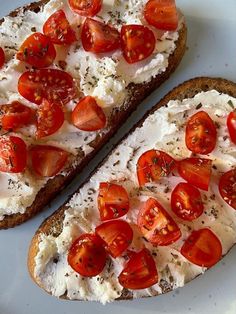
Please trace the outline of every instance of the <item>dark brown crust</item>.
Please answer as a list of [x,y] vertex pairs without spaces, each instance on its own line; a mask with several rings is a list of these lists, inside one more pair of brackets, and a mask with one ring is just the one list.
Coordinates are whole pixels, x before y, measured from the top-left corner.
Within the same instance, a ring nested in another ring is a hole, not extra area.
[[[121,108],[113,110],[111,118],[108,125],[109,131],[104,135],[97,138],[93,143],[94,151],[81,159],[76,168],[69,168],[68,174],[64,176],[59,175],[52,179],[40,190],[31,206],[27,208],[25,214],[14,214],[6,216],[0,223],[0,229],[5,229],[13,227],[22,223],[28,220],[39,212],[43,210],[46,205],[57,195],[59,191],[63,189],[78,173],[82,171],[84,167],[98,152],[113,135],[118,129],[120,125],[124,123],[129,116],[146,97],[166,80],[168,79],[172,72],[174,72],[182,58],[186,48],[186,44],[187,30],[184,24],[179,33],[179,38],[176,44],[176,48],[173,54],[169,58],[169,65],[166,71],[157,76],[147,83],[139,84],[131,84],[128,86],[129,94],[129,98]],[[40,8],[40,6],[44,5],[48,0],[37,3],[33,3],[25,7],[25,10],[32,10],[37,12]],[[12,16],[18,16],[19,8],[10,14]]]
[[[196,94],[202,91],[206,91],[214,89],[222,93],[227,94],[236,98],[236,83],[220,78],[199,77],[189,80],[178,86],[171,91],[141,119],[123,139],[123,140],[133,132],[136,128],[141,126],[147,117],[159,108],[166,105],[169,101],[175,99],[182,100],[186,98],[191,98]],[[39,228],[33,238],[29,249],[28,258],[28,268],[31,276],[34,281],[42,288],[43,288],[38,278],[35,278],[34,274],[35,262],[35,257],[38,251],[38,244],[40,240],[40,235],[43,234],[48,235],[50,234],[56,237],[61,233],[64,214],[66,208],[65,204],[61,207],[53,214],[44,221]],[[168,283],[163,281],[161,284],[162,292],[164,293],[174,290]],[[132,292],[127,290],[126,289],[118,300],[132,299]],[[77,191],[78,192],[82,187],[90,178],[106,161],[112,153],[111,151],[110,153],[93,172],[85,183],[83,183]],[[158,295],[155,291],[153,296]]]

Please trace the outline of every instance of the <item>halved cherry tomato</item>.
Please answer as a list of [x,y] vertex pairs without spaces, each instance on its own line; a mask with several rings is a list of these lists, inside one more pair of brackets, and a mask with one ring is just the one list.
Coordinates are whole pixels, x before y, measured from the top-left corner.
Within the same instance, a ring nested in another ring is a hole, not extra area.
[[152,54],[154,50],[156,41],[154,34],[149,28],[142,25],[123,25],[121,29],[121,46],[123,51],[123,55],[126,61],[131,64],[145,59]]
[[29,124],[33,121],[34,114],[35,114],[34,110],[24,105],[17,101],[15,101],[8,105],[1,105],[0,108],[0,123],[2,127],[2,129],[7,130],[16,130],[16,129]]
[[178,226],[173,219],[156,199],[150,198],[144,203],[142,208],[140,209],[137,220],[138,225],[142,233],[147,240],[154,245],[165,246],[170,244],[178,240],[181,236],[181,232]]
[[0,171],[4,172],[13,173],[18,173],[23,172],[26,166],[27,158],[27,148],[25,143],[21,138],[14,136],[0,136]]
[[185,158],[187,159],[180,160],[178,163],[178,171],[181,177],[191,184],[197,187],[206,191],[208,190],[211,176],[212,168],[212,160],[208,159],[198,158]]
[[180,218],[189,221],[191,221],[199,217],[203,212],[204,207],[199,190],[195,187],[187,183],[180,182],[177,186],[176,186],[171,195],[171,206],[174,213]]
[[208,228],[204,228],[196,231],[193,231],[190,235],[185,241],[181,249],[181,254],[192,263],[202,267],[207,267],[207,268],[211,267],[215,264],[221,259],[222,255],[222,246],[220,241],[216,235]]
[[97,227],[96,226],[95,232],[105,243],[105,247],[111,256],[115,258],[121,255],[128,247],[131,244],[133,236],[133,232],[131,227],[130,226],[126,221],[120,220],[114,220],[103,223]]
[[171,31],[176,30],[176,29],[178,25],[178,16],[176,7],[175,2],[175,0],[149,0],[146,5],[144,11],[144,16],[147,22],[157,28],[162,30]]
[[0,46],[0,68],[4,65],[5,61],[5,55],[4,51]]
[[227,125],[229,133],[231,140],[235,145],[236,143],[236,111],[234,111],[230,113],[227,118]]
[[50,16],[44,24],[43,27],[43,33],[50,38],[53,43],[56,44],[61,45],[65,45],[63,44],[69,45],[76,41],[76,37],[75,33],[71,27],[69,23],[63,10],[58,10]]
[[96,276],[101,273],[106,263],[106,252],[103,246],[102,240],[94,234],[83,234],[75,240],[69,250],[67,259],[70,266],[78,273],[83,276],[87,277],[91,277]]
[[129,198],[127,193],[124,187],[121,186],[113,183],[105,182],[101,182],[99,188],[99,192],[97,202],[98,200],[98,208],[100,213],[100,217],[102,221],[113,219],[115,219],[123,216],[128,212],[129,208]]
[[39,139],[50,135],[54,133],[63,125],[64,119],[64,113],[61,107],[55,103],[51,103],[45,99],[43,99],[42,104],[38,106],[37,115],[37,125],[36,138]]
[[47,101],[56,102],[61,104],[65,104],[74,98],[76,92],[74,86],[73,79],[69,73],[60,70],[54,69],[39,69],[41,70],[28,71],[22,74],[18,82],[18,90],[21,95],[28,100],[32,102],[40,105],[44,97]]
[[203,111],[200,111],[195,114],[187,121],[185,139],[186,145],[189,150],[197,154],[207,154],[213,151],[215,147],[217,134],[215,124],[207,113]]
[[69,4],[72,10],[77,13],[83,16],[93,16],[97,14],[101,9],[102,5],[102,0],[69,0]]
[[64,166],[68,158],[68,152],[64,151],[64,150],[57,147],[45,145],[36,145],[31,148],[30,151],[32,166],[35,172],[36,173],[40,176],[45,177],[50,177],[54,176],[60,172]]
[[155,261],[148,250],[145,248],[139,252],[133,254],[118,277],[119,283],[125,288],[134,290],[137,289],[144,289],[150,287],[158,282],[158,274]]
[[176,166],[176,163],[174,159],[163,151],[155,150],[151,150],[147,151],[140,156],[137,163],[137,174],[140,187],[141,186],[148,182],[157,181],[162,177],[167,176],[169,175],[171,171],[173,171]]
[[36,68],[40,68],[47,67],[52,64],[56,56],[56,51],[54,47],[54,46],[49,38],[43,34],[37,32],[32,34],[23,42],[16,56],[18,60],[23,61],[35,67]]
[[87,97],[82,98],[76,106],[73,111],[71,116],[72,122],[78,129],[85,131],[94,131],[99,130],[105,127],[106,123],[106,117],[101,107],[99,107],[95,99],[96,98],[94,98],[90,96],[85,96]]
[[85,51],[89,51],[95,53],[103,53],[112,51],[119,48],[120,46],[120,34],[115,28],[103,23],[93,19],[89,18],[87,18],[84,23],[82,27],[81,38],[82,44]]
[[220,179],[219,184],[219,190],[222,197],[225,201],[227,203],[233,208],[236,210],[236,168],[233,169],[223,174]]

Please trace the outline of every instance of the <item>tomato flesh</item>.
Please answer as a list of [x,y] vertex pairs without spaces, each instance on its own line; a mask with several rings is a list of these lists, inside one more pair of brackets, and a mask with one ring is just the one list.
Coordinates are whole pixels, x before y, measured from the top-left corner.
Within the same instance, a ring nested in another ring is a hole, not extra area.
[[65,104],[74,98],[76,94],[72,76],[66,72],[60,70],[54,69],[40,69],[38,70],[28,71],[22,74],[18,82],[18,91],[23,97],[31,102],[38,104],[41,104],[42,100],[46,99],[50,102],[56,102],[60,104]]
[[189,150],[197,154],[208,154],[212,152],[215,148],[217,135],[216,128],[215,124],[207,113],[203,111],[199,111],[191,117],[187,122],[186,128],[185,139],[186,145]]
[[36,68],[40,68],[47,67],[52,64],[56,56],[56,51],[54,47],[54,46],[49,38],[43,34],[36,32],[31,35],[24,41],[19,50],[16,56],[18,60],[23,61],[35,67]]
[[233,169],[223,174],[220,179],[219,184],[219,190],[222,197],[226,203],[236,210],[236,168]]
[[156,199],[149,198],[144,204],[140,210],[137,219],[137,223],[144,237],[151,243],[156,246],[166,246],[178,240],[181,236],[181,232],[178,226],[173,219]]
[[127,192],[124,187],[121,186],[117,184],[106,182],[102,182],[99,186],[99,191],[97,200],[98,204],[98,208],[100,213],[100,217],[101,221],[105,221],[107,220],[119,218],[123,216],[128,213],[129,207],[129,198]]
[[176,29],[178,25],[178,15],[176,7],[175,2],[174,0],[149,0],[145,6],[144,12],[144,16],[147,22],[151,25],[157,28],[162,30],[171,31],[176,30]]
[[149,150],[142,154],[139,158],[137,164],[137,174],[140,187],[141,186],[142,186],[149,182],[157,181],[162,177],[167,176],[175,169],[176,165],[176,163],[174,159],[163,151],[155,150]]
[[27,160],[27,148],[25,143],[21,138],[14,136],[0,136],[0,171],[2,172],[13,173],[18,173],[23,172],[26,166]]
[[145,59],[150,56],[153,52],[155,47],[156,41],[154,34],[148,27],[141,25],[123,25],[121,29],[121,45],[124,57],[127,62],[131,64]]
[[106,263],[106,252],[103,246],[102,242],[100,238],[93,234],[83,234],[75,240],[69,250],[68,255],[68,263],[72,268],[75,271],[81,275],[87,277],[91,277],[96,276],[101,273]]
[[93,16],[97,14],[101,9],[102,5],[102,0],[69,0],[69,4],[72,10],[77,13],[83,16]]
[[202,203],[201,195],[198,189],[190,184],[181,182],[176,186],[171,195],[171,207],[174,213],[180,218],[189,221],[191,221],[197,218],[202,215],[204,208],[203,201]]
[[235,145],[236,143],[236,111],[234,111],[230,113],[227,118],[227,126],[228,130],[231,140]]
[[158,282],[158,274],[155,262],[149,251],[145,248],[139,252],[133,254],[118,277],[119,283],[125,288],[134,290],[139,289],[144,289],[150,287]]
[[63,10],[58,10],[50,16],[43,26],[43,33],[48,37],[49,37],[54,44],[63,45],[69,45],[76,41],[76,37],[75,33],[71,27],[69,23]]
[[79,129],[85,131],[96,131],[101,129],[105,127],[106,123],[106,117],[101,107],[99,107],[95,99],[96,98],[90,97],[92,96],[87,96],[82,99],[79,102],[74,109],[71,116],[72,123]]
[[37,174],[42,177],[50,177],[54,176],[60,172],[64,166],[68,158],[68,152],[64,151],[64,150],[57,147],[46,145],[36,145],[31,148],[30,153],[32,166],[36,174]]
[[128,247],[131,243],[133,238],[133,233],[132,229],[129,224],[125,221],[121,220],[113,220],[104,223],[95,228],[95,232],[105,243],[105,247],[108,252],[111,256],[115,258],[121,255]]
[[0,46],[0,67],[1,69],[4,64],[5,62],[5,55],[4,51]]
[[204,228],[196,231],[193,231],[190,235],[185,241],[181,249],[181,254],[192,263],[202,267],[207,267],[207,268],[211,267],[217,263],[221,259],[222,255],[222,246],[220,241],[216,235],[208,228]]
[[196,187],[206,191],[208,191],[211,176],[212,170],[212,160],[208,159],[198,158],[187,158],[178,162],[178,171],[180,176],[188,182]]

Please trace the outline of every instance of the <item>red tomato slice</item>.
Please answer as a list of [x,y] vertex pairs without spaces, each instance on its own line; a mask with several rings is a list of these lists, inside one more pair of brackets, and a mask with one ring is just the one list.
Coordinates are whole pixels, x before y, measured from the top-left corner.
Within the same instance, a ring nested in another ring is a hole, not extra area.
[[77,13],[83,16],[93,16],[97,14],[101,9],[102,5],[102,0],[69,0],[69,4],[72,10]]
[[96,98],[90,97],[92,96],[88,96],[81,99],[74,109],[71,116],[72,122],[78,129],[85,131],[96,131],[101,129],[105,127],[106,123],[106,117],[101,107],[99,107],[95,99]]
[[150,56],[153,52],[155,47],[156,41],[154,34],[149,28],[142,25],[123,25],[121,29],[121,46],[123,51],[123,55],[126,61],[131,64],[145,59]]
[[207,268],[211,267],[217,263],[221,259],[222,255],[222,246],[220,241],[216,235],[208,228],[204,228],[196,231],[193,231],[189,237],[185,241],[181,249],[181,254],[192,263],[202,267],[207,267]]
[[50,16],[43,26],[43,33],[50,38],[53,43],[55,44],[62,45],[69,45],[76,41],[76,37],[75,33],[71,27],[69,23],[63,10],[58,10]]
[[166,246],[178,240],[181,236],[181,232],[179,228],[173,219],[156,199],[150,198],[144,203],[144,205],[139,212],[138,216],[137,223],[142,233],[147,240],[154,245]]
[[222,197],[225,201],[227,203],[233,208],[236,210],[236,168],[233,169],[223,174],[220,179],[219,184],[219,190]]
[[36,68],[40,68],[47,67],[52,64],[56,56],[56,51],[54,47],[54,46],[49,38],[43,34],[36,32],[31,35],[24,41],[19,50],[16,56],[18,60],[23,61],[35,67]]
[[40,104],[44,98],[52,102],[56,102],[61,104],[65,104],[74,98],[76,94],[72,76],[66,72],[60,70],[54,69],[41,69],[39,70],[28,71],[22,74],[18,82],[18,90],[21,95],[28,100],[36,104]]
[[0,67],[1,69],[4,64],[5,62],[5,55],[4,51],[0,46]]
[[121,255],[128,247],[131,243],[133,238],[133,233],[132,229],[129,224],[125,221],[121,220],[112,220],[114,221],[109,221],[102,224],[97,227],[96,226],[95,232],[105,243],[105,247],[108,252],[111,256],[115,258]]
[[186,145],[189,150],[197,154],[208,154],[214,150],[216,143],[216,139],[217,135],[216,128],[215,124],[207,113],[203,111],[200,111],[195,114],[187,121],[185,139]]
[[148,182],[158,181],[161,177],[166,176],[167,176],[173,171],[176,166],[176,163],[174,159],[170,156],[164,152],[157,150],[152,149],[154,150],[151,150],[147,151],[140,156],[137,163],[137,173],[139,184],[140,186],[144,185]]
[[11,105],[1,105],[0,108],[0,118],[2,129],[7,130],[15,130],[25,125],[29,124],[33,121],[35,112],[34,110],[24,105],[17,101],[13,101]]
[[198,188],[202,189],[206,191],[208,190],[211,176],[212,168],[212,160],[208,159],[198,158],[187,158],[178,162],[178,171],[180,176],[188,182]]
[[125,288],[134,290],[139,289],[144,289],[150,287],[158,282],[158,274],[155,262],[149,251],[145,248],[139,252],[133,254],[118,277],[119,283]]
[[119,218],[120,217],[124,216],[128,212],[129,208],[129,199],[128,195],[126,191],[122,186],[115,184],[107,182],[101,182],[99,188],[99,192],[97,202],[98,200],[98,208],[100,213],[100,217],[102,221]]
[[0,136],[0,171],[3,172],[14,173],[18,173],[23,172],[26,166],[27,158],[27,148],[25,143],[21,138],[14,136]]
[[84,23],[82,27],[81,38],[82,44],[85,51],[89,51],[95,53],[103,53],[112,51],[118,49],[120,46],[120,34],[115,28],[103,23],[93,19],[89,18],[87,18]]
[[178,25],[178,15],[176,7],[175,2],[174,0],[149,0],[146,5],[144,11],[144,16],[147,22],[151,25],[157,28],[162,30],[171,31],[176,30],[176,29]]
[[231,112],[228,116],[227,121],[227,125],[229,133],[231,140],[235,145],[236,143],[236,111]]
[[171,196],[171,206],[174,213],[180,218],[189,221],[191,221],[199,217],[203,212],[204,207],[199,190],[195,187],[187,183],[179,183],[175,188],[172,193]]
[[52,103],[48,102],[46,99],[43,99],[42,104],[38,106],[37,115],[37,127],[36,138],[39,139],[50,135],[53,134],[63,125],[64,121],[64,113],[62,109],[59,105]]
[[87,277],[91,277],[96,276],[101,273],[106,263],[106,252],[103,246],[103,244],[100,238],[93,234],[83,234],[75,240],[69,250],[67,259],[70,266],[78,273],[83,276]]
[[60,172],[64,166],[68,158],[68,152],[64,151],[64,150],[57,147],[45,145],[37,145],[33,147],[32,147],[30,151],[32,166],[35,172],[36,173],[40,176],[45,177],[50,177],[54,176]]

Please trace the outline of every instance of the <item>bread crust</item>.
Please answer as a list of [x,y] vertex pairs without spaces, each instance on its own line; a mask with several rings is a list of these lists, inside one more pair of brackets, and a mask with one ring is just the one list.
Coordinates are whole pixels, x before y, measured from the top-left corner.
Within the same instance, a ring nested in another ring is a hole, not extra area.
[[[171,100],[177,99],[181,101],[186,98],[191,98],[201,91],[206,91],[214,89],[221,93],[224,93],[236,98],[236,83],[221,78],[199,77],[187,81],[176,87],[171,91],[157,104],[149,111],[145,115],[120,142],[127,138],[137,127],[141,127],[146,118],[155,111],[161,107],[164,106]],[[54,237],[58,237],[62,230],[63,220],[67,202],[43,222],[35,234],[30,245],[28,255],[28,269],[31,277],[35,282],[38,285],[47,292],[42,285],[39,278],[36,278],[34,274],[35,264],[35,258],[38,252],[38,246],[40,242],[40,238],[42,234],[47,235],[53,235]],[[89,176],[87,180],[78,188],[77,192],[88,182],[90,178],[106,161],[112,153],[112,150],[105,159],[100,164]],[[118,300],[125,300],[133,298],[131,290],[124,289],[122,295]],[[159,284],[162,289],[162,294],[173,290],[173,287],[164,281]],[[153,291],[153,296],[159,295],[156,291]],[[66,296],[62,296],[62,298],[66,298]]]
[[[145,98],[149,95],[166,80],[168,79],[172,72],[174,72],[181,60],[186,49],[187,28],[184,23],[179,32],[179,37],[176,43],[176,48],[169,58],[169,64],[166,70],[162,73],[153,78],[148,83],[136,84],[131,83],[127,88],[129,95],[124,104],[119,108],[114,108],[114,109],[108,122],[108,132],[105,134],[96,138],[91,145],[94,149],[90,154],[83,156],[82,152],[74,159],[78,161],[77,166],[73,168],[72,166],[66,169],[66,175],[58,175],[48,181],[44,187],[39,191],[32,205],[27,208],[24,214],[18,213],[6,216],[0,223],[0,229],[6,229],[17,226],[28,220],[43,210],[46,205],[80,172],[82,171],[84,167],[98,152],[114,134],[130,115]],[[43,0],[23,7],[23,10],[30,10],[37,12],[50,0]],[[22,8],[20,8],[9,14],[11,16],[16,16]]]

